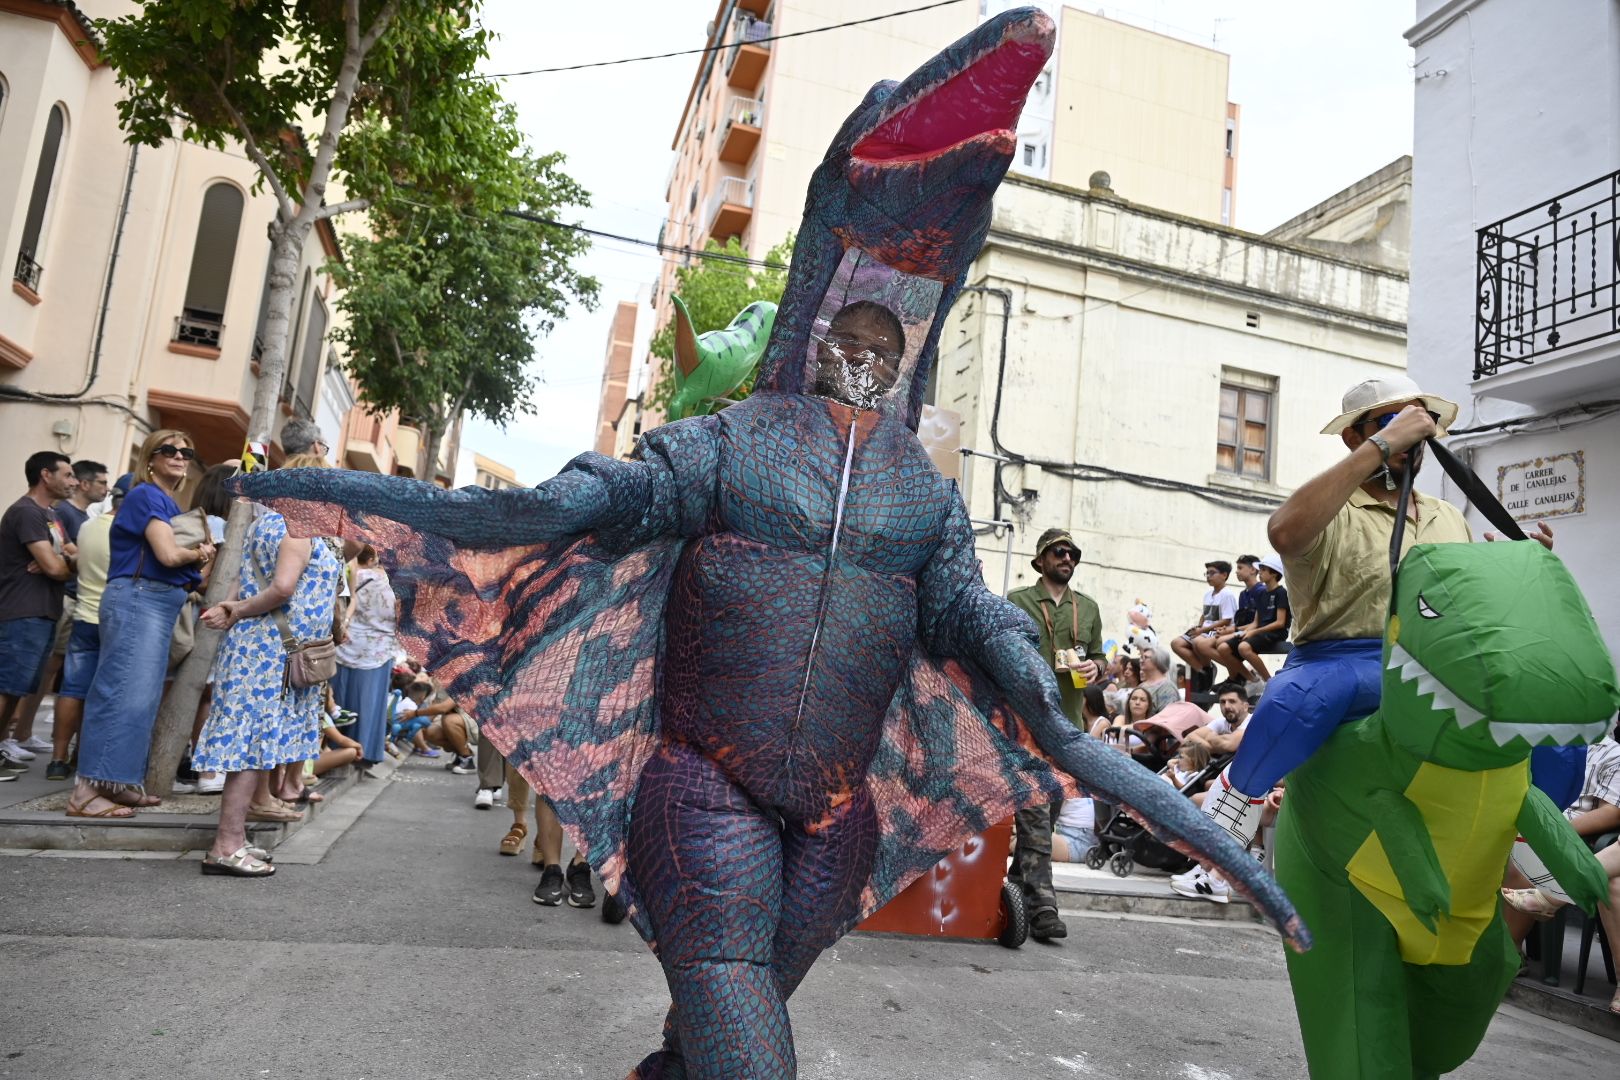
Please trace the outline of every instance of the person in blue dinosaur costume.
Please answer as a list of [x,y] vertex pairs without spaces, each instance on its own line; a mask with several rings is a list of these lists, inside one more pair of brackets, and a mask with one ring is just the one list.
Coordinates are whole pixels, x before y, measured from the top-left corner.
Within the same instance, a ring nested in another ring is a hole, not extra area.
[[280,471],[244,478],[241,491],[280,510],[299,533],[364,536],[391,560],[403,637],[537,789],[659,956],[673,999],[661,1046],[632,1077],[779,1078],[797,1074],[786,1002],[822,950],[966,839],[1022,807],[1075,795],[1076,784],[1134,810],[1179,846],[1218,863],[1298,948],[1309,938],[1275,881],[1166,783],[1078,731],[1066,717],[1028,616],[983,586],[966,508],[914,436],[942,325],[989,227],[992,195],[1010,162],[1021,104],[1053,47],[1052,21],[1025,8],[990,19],[900,83],[879,82],[841,128],[812,179],[791,273],[751,398],[647,433],[631,462],[586,453],[537,489],[447,492],[418,482],[331,470]]

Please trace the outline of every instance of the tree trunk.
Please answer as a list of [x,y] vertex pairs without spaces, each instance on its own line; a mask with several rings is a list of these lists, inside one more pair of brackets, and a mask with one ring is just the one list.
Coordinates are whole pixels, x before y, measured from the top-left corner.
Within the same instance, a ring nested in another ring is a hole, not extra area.
[[[272,228],[272,252],[263,347],[248,430],[250,442],[270,443],[274,416],[286,370],[297,270],[311,224],[296,219],[290,223],[277,222]],[[146,791],[163,798],[171,794],[176,769],[186,747],[221,635],[198,623],[193,650],[181,665],[162,703],[154,730],[145,782]],[[233,501],[224,543],[220,546],[203,605],[205,609],[235,594],[239,582],[244,541],[253,516],[250,504],[243,501]]]
[[442,422],[435,419],[424,420],[421,456],[421,465],[417,474],[419,478],[430,483],[437,483],[437,459],[440,445],[444,436],[445,427]]

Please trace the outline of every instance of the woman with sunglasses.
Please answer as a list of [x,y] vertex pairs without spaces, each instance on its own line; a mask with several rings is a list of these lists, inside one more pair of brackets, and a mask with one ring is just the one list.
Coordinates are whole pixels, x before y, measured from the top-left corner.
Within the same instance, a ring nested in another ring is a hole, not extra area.
[[201,571],[214,557],[215,547],[210,541],[188,548],[178,544],[170,520],[182,513],[175,498],[197,457],[189,434],[162,428],[146,438],[136,459],[135,483],[121,505],[111,527],[108,579],[100,605],[100,651],[96,672],[85,701],[80,740],[78,779],[66,806],[69,817],[125,818],[160,801],[143,790],[151,736],[164,687],[171,637],[188,592],[200,585]]

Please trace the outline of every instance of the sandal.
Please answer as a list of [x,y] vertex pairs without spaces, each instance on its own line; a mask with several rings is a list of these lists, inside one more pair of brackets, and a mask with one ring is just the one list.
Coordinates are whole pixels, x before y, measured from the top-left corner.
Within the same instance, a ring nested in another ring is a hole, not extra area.
[[1504,888],[1500,890],[1504,901],[1510,906],[1541,921],[1550,920],[1564,904],[1549,896],[1539,888],[1512,889]]
[[[136,816],[134,808],[117,802],[99,794],[87,802],[76,806],[70,800],[66,806],[66,816],[82,818],[105,819],[128,819]],[[88,809],[98,798],[107,803],[106,809],[92,812]]]
[[249,845],[244,845],[231,855],[222,857],[215,857],[206,853],[201,864],[201,873],[205,875],[216,875],[246,877],[267,877],[275,874],[275,867],[251,854]]
[[524,822],[515,822],[499,844],[499,853],[504,856],[515,856],[521,852],[527,835],[527,828]]
[[259,806],[250,804],[246,816],[246,820],[257,822],[285,823],[302,821],[303,816],[302,812],[288,809],[278,803],[271,806]]

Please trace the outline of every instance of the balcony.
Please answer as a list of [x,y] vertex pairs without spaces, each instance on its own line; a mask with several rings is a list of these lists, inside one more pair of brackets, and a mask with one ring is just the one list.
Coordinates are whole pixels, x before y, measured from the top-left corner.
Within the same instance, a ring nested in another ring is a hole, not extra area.
[[401,424],[395,429],[394,438],[395,466],[395,475],[415,477],[419,465],[420,447],[420,431],[413,426]]
[[740,235],[751,222],[753,201],[753,182],[741,178],[727,177],[719,181],[707,205],[705,217],[708,237],[722,242],[731,237]]
[[750,92],[757,90],[770,57],[770,42],[766,40],[771,36],[771,24],[747,14],[741,14],[734,21],[731,37],[733,44],[727,58],[727,83],[734,90]]
[[745,12],[762,19],[768,12],[771,6],[772,0],[738,0],[737,7],[740,11]]
[[718,156],[720,161],[733,164],[746,165],[751,158],[760,140],[763,120],[763,102],[758,99],[733,96],[728,107],[728,115],[723,128]]
[[[174,330],[171,339],[171,350],[186,354],[215,358],[219,356],[220,342],[223,329],[222,314],[187,308],[174,321]],[[257,360],[257,354],[252,359]]]
[[31,253],[23,251],[19,253],[14,273],[14,282],[23,288],[37,300],[42,269],[41,265],[34,260]]
[[1478,230],[1478,301],[1474,371],[1477,391],[1536,406],[1567,399],[1608,386],[1620,385],[1620,366],[1611,362],[1620,356],[1620,172],[1615,172]]

